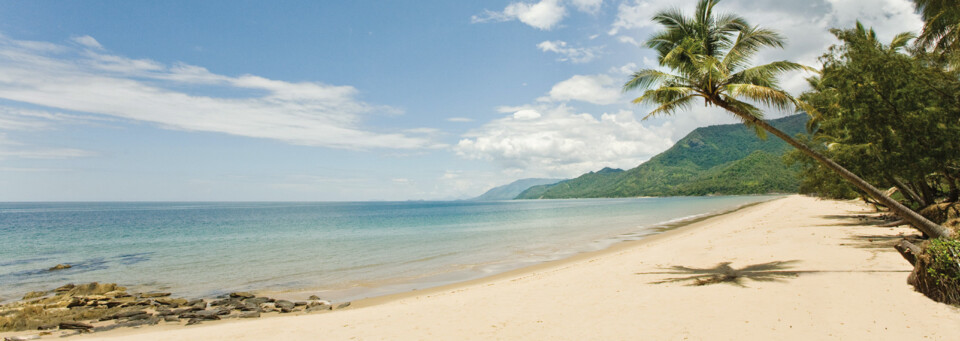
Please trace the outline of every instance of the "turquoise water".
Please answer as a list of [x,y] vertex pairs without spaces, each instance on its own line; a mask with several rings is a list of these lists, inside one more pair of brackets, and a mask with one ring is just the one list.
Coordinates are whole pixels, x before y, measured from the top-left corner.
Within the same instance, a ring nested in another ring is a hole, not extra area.
[[[237,290],[308,290],[327,293],[328,298],[349,299],[477,277],[609,246],[617,241],[641,238],[656,231],[657,226],[674,221],[733,209],[743,205],[775,198],[771,196],[655,198],[474,202],[245,203],[0,203],[0,301],[14,299],[31,290],[46,290],[66,283],[113,282],[145,290],[164,290],[188,297],[210,296]],[[73,268],[51,272],[46,269],[59,263],[71,264]]]

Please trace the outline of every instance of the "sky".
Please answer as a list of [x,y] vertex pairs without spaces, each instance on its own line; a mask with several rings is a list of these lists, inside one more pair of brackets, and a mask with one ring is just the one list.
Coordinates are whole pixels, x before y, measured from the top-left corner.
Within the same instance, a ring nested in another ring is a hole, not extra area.
[[[641,45],[658,28],[650,19],[656,12],[676,6],[690,13],[696,0],[230,1],[0,1],[0,201],[329,201],[462,199],[479,195],[491,187],[530,177],[569,178],[605,167],[629,169],[665,150],[696,127],[737,122],[714,108],[696,107],[669,117],[642,119],[651,108],[630,103],[639,93],[622,93],[620,88],[634,70],[657,67],[654,53]],[[818,68],[818,59],[834,41],[829,28],[851,27],[857,19],[876,29],[882,40],[904,31],[918,31],[923,25],[909,0],[724,0],[716,11],[740,14],[751,23],[780,31],[788,40],[785,49],[761,51],[756,62],[788,59]],[[782,78],[783,87],[796,96],[805,89],[804,73],[791,73]],[[769,112],[771,119],[791,113]]]

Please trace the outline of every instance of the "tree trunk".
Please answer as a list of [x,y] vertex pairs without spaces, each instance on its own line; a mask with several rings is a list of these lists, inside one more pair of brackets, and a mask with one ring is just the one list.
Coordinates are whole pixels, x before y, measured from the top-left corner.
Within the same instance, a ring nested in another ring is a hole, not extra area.
[[918,203],[920,207],[924,207],[928,206],[926,202],[919,196],[908,186],[894,176],[889,176],[889,180],[894,184],[903,195],[913,201]]
[[746,121],[753,123],[783,140],[797,149],[828,167],[850,182],[887,207],[896,214],[927,235],[936,238],[954,238],[954,232],[929,220],[884,194],[879,190],[859,177],[830,159],[825,157],[781,131],[775,128],[763,120],[754,116],[740,113],[734,108],[721,101],[712,101],[713,103],[730,112],[737,115]]
[[960,189],[957,184],[956,179],[950,175],[949,171],[945,169],[944,172],[944,176],[948,184],[949,190],[947,201],[950,202],[957,202],[960,197]]
[[932,188],[929,185],[924,178],[920,177],[922,178],[918,181],[916,183],[920,190],[925,202],[929,204],[935,204],[935,195]]
[[922,249],[918,246],[912,243],[905,239],[903,239],[893,247],[912,265],[916,265],[916,260],[918,256],[922,254]]

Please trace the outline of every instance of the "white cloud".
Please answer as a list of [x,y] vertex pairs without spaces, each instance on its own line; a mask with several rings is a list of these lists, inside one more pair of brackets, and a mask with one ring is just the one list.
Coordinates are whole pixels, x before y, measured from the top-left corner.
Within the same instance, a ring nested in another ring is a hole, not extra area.
[[667,0],[634,0],[633,2],[627,1],[622,2],[618,7],[617,16],[611,28],[608,32],[609,35],[617,35],[621,30],[628,29],[633,29],[651,27],[656,25],[651,19],[656,12],[674,5],[675,1]]
[[612,74],[625,75],[630,75],[639,70],[638,64],[630,62],[620,67],[611,67],[608,73]]
[[31,131],[51,129],[57,124],[92,124],[98,122],[108,121],[108,119],[86,115],[74,115],[61,113],[10,107],[0,105],[0,130],[18,130]]
[[[293,144],[351,149],[382,148],[405,149],[428,148],[441,146],[426,138],[409,136],[395,132],[378,132],[362,127],[363,117],[370,114],[397,114],[398,110],[388,107],[371,105],[356,99],[358,90],[350,86],[339,86],[310,82],[294,83],[269,79],[253,75],[231,76],[214,74],[201,67],[183,64],[167,65],[152,60],[138,60],[99,52],[43,43],[18,41],[0,35],[0,98],[51,108],[104,115],[154,123],[168,129],[211,132],[278,140]],[[204,90],[213,89],[235,95],[222,97],[183,92],[177,89],[188,87]]]
[[73,41],[89,48],[102,49],[102,45],[94,38],[88,35],[72,37]]
[[621,35],[617,37],[618,41],[631,45],[638,47],[643,47],[642,44],[632,37],[623,35]]
[[464,123],[473,122],[474,120],[470,118],[462,117],[449,117],[451,118],[447,118],[446,121],[451,122]]
[[587,13],[597,13],[602,6],[603,0],[571,0],[572,3],[579,11]]
[[573,100],[587,102],[599,105],[606,105],[615,103],[619,101],[621,97],[621,89],[614,78],[603,74],[598,75],[576,75],[553,86],[549,93],[548,97],[539,98],[540,101],[557,101],[561,102]]
[[471,22],[475,23],[494,22],[500,22],[516,20],[535,28],[542,30],[550,30],[556,26],[566,15],[566,10],[559,0],[541,0],[540,2],[534,3],[518,2],[510,3],[502,12],[486,11],[481,15],[476,15],[471,18]]
[[60,159],[84,157],[94,156],[96,153],[84,150],[71,148],[60,148],[40,147],[28,146],[24,144],[7,139],[6,134],[0,133],[0,159],[11,158],[44,159]]
[[543,116],[535,110],[529,109],[524,109],[517,112],[513,114],[513,119],[521,121],[534,120]]
[[600,47],[583,48],[573,47],[569,47],[567,42],[558,40],[556,41],[544,41],[538,44],[537,47],[544,52],[552,52],[560,54],[562,57],[557,60],[562,61],[569,61],[573,63],[586,63],[591,61],[597,57],[602,48]]
[[490,122],[481,127],[466,134],[454,148],[459,156],[469,159],[490,160],[502,166],[508,173],[525,176],[547,176],[570,177],[608,166],[631,168],[672,145],[670,127],[648,127],[636,120],[631,111],[620,111],[614,114],[602,114],[599,119],[587,113],[575,113],[571,108],[561,105],[557,107],[540,106],[536,111],[537,115],[518,112],[513,115]]

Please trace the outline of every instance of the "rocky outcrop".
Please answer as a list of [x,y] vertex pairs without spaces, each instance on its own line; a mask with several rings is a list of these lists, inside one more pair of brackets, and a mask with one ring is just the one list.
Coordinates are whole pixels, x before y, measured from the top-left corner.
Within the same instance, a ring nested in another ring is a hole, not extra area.
[[72,266],[68,264],[57,264],[57,265],[48,269],[49,271],[53,271],[67,269],[71,268]]
[[[275,312],[288,313],[308,313],[327,312],[333,310],[334,304],[313,295],[306,301],[277,300],[269,297],[260,297],[248,292],[234,292],[215,299],[191,299],[176,297],[167,292],[128,292],[127,288],[111,283],[100,283],[94,282],[78,285],[68,284],[49,291],[35,291],[27,293],[21,301],[0,305],[0,332],[11,331],[40,330],[45,334],[56,333],[61,329],[60,336],[66,336],[89,332],[99,332],[121,328],[155,325],[164,322],[190,325],[229,318],[259,318],[265,313]],[[337,305],[337,309],[348,307],[350,302]]]

